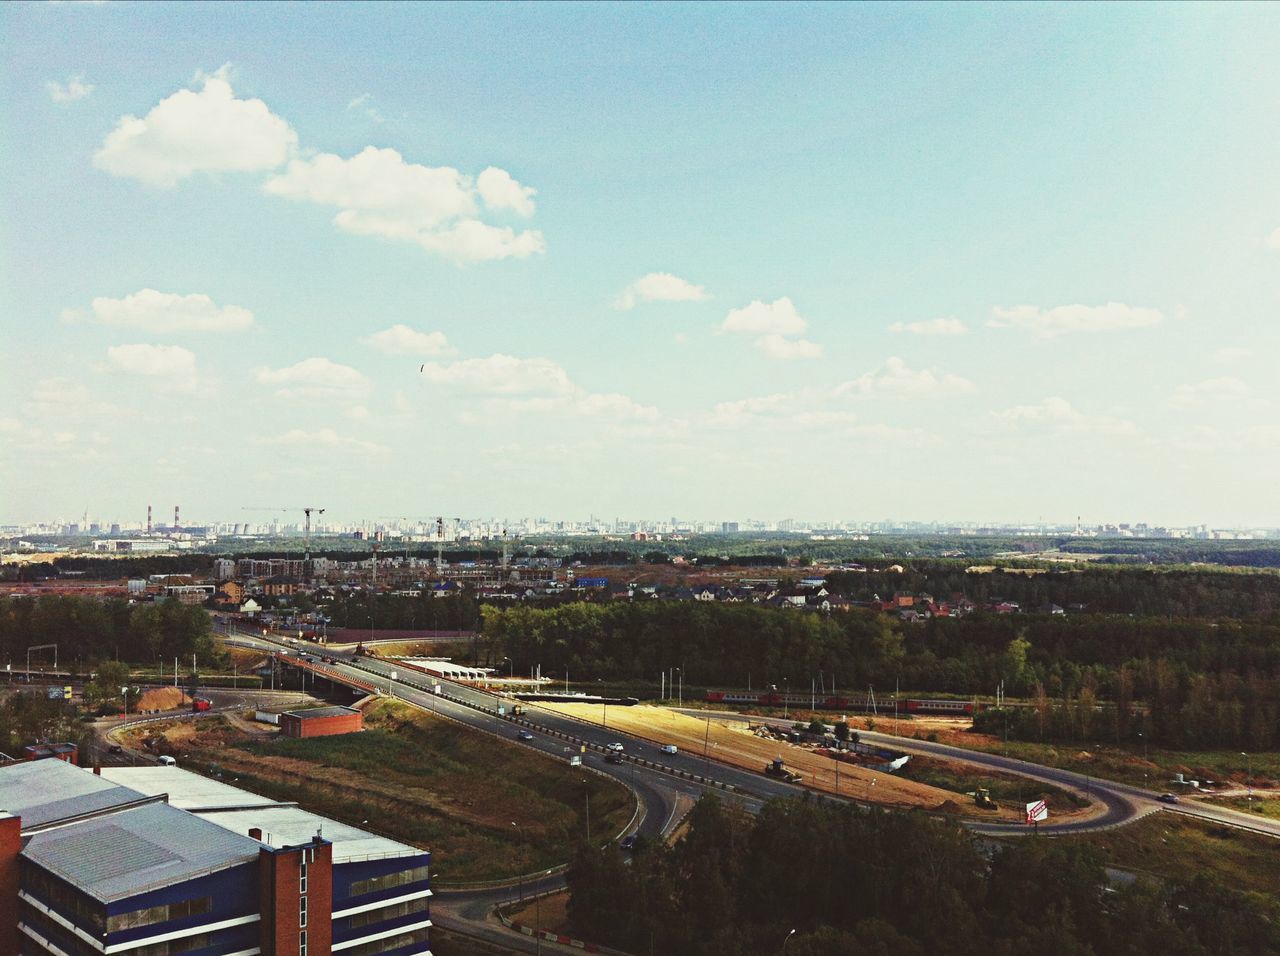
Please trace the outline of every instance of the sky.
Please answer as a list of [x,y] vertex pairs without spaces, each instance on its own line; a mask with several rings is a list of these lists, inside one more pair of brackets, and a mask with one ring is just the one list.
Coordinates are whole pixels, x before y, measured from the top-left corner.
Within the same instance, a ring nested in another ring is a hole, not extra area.
[[185,523],[244,520],[244,507],[326,507],[328,519],[460,516],[1068,522],[1280,527],[1280,7],[1273,4],[171,4],[113,2],[4,3],[0,23],[0,524],[60,518],[131,522],[181,503]]

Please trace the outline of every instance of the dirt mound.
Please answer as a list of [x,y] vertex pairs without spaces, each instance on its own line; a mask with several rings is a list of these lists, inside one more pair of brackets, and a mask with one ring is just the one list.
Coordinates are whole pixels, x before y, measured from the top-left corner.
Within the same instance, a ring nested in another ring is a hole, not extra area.
[[148,690],[141,695],[137,702],[137,708],[141,711],[165,711],[178,709],[191,703],[189,696],[179,688],[173,687],[165,687]]

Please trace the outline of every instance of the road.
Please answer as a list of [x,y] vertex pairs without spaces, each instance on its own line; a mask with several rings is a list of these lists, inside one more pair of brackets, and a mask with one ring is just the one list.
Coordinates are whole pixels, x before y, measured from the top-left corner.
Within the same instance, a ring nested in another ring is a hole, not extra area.
[[[1158,792],[1000,755],[877,732],[859,731],[859,739],[916,755],[924,755],[963,761],[978,766],[1084,792],[1090,797],[1101,801],[1106,809],[1103,815],[1076,822],[1041,826],[1040,833],[1066,833],[1084,831],[1127,823],[1157,811],[1178,813],[1215,823],[1248,829],[1280,839],[1280,821],[1191,800],[1184,800],[1174,806],[1160,802]],[[1027,832],[1022,825],[988,824],[977,821],[965,823],[974,831],[987,835],[1007,835]],[[698,717],[715,716],[742,720],[741,715],[731,712],[687,709],[682,712]],[[777,726],[789,728],[792,722],[775,719],[751,718]]]
[[[678,811],[709,790],[754,812],[769,799],[798,795],[805,789],[687,753],[663,754],[655,744],[536,707],[527,710],[522,724],[534,737],[524,744],[563,761],[585,743],[584,766],[618,779],[634,791],[639,805],[637,825],[630,829],[652,839],[666,836],[678,820]],[[997,755],[868,731],[861,738],[907,752],[954,759],[1087,793],[1103,805],[1102,812],[1084,819],[1041,825],[1040,834],[1068,834],[1124,824],[1156,811],[1172,811],[1280,837],[1280,822],[1260,819],[1223,808],[1186,803],[1171,807],[1157,801],[1157,793]],[[371,681],[386,693],[479,730],[515,740],[519,726],[509,716],[498,716],[497,705],[512,703],[468,686],[440,679],[441,695],[431,692],[432,678],[396,662],[364,657],[320,645],[287,644],[245,631],[227,637],[236,644],[270,652],[284,650],[331,657],[338,672]],[[521,951],[534,951],[535,942],[506,931],[489,919],[495,907],[516,897],[510,886],[438,889],[432,916],[443,927]],[[1026,825],[962,821],[973,832],[989,836],[1019,836],[1030,832]],[[563,877],[548,872],[526,882],[525,893],[550,892],[563,887]],[[626,758],[622,765],[606,763],[602,757],[607,745],[616,741],[624,744]],[[742,718],[734,713],[692,710],[692,715]]]

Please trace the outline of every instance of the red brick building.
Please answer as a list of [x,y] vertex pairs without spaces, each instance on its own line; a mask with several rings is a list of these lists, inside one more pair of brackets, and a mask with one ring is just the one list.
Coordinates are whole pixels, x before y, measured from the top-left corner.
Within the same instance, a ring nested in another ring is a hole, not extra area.
[[361,711],[348,707],[336,705],[281,713],[280,718],[280,727],[283,735],[293,737],[311,737],[346,734],[361,731],[363,727],[363,715]]

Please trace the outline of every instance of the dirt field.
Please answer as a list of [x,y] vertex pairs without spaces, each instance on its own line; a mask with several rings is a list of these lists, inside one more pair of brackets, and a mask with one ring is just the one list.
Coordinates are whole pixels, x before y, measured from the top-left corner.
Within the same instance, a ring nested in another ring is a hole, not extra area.
[[189,696],[179,688],[173,687],[152,688],[145,692],[138,698],[135,706],[138,711],[168,711],[190,706],[191,700]]
[[[804,785],[828,792],[838,794],[890,806],[938,809],[991,819],[1021,820],[1021,811],[1008,807],[995,813],[978,810],[967,796],[848,763],[840,763],[837,783],[837,762],[823,752],[750,734],[747,721],[704,720],[653,706],[608,707],[607,725],[657,744],[675,743],[683,752],[702,755],[705,741],[710,759],[758,772],[773,758],[782,757],[788,766],[804,775]],[[556,712],[600,724],[605,717],[602,706],[581,704],[538,704]]]

